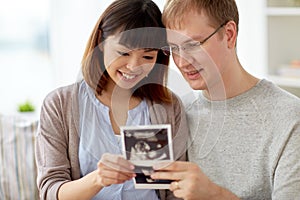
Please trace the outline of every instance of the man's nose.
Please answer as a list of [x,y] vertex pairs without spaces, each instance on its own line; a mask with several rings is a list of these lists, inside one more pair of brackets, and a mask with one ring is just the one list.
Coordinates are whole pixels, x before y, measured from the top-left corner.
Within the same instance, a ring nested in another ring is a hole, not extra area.
[[180,54],[173,55],[173,57],[174,61],[177,66],[177,67],[182,68],[183,68],[189,65],[190,64],[189,60],[190,60],[187,56],[186,57],[184,53],[180,53]]

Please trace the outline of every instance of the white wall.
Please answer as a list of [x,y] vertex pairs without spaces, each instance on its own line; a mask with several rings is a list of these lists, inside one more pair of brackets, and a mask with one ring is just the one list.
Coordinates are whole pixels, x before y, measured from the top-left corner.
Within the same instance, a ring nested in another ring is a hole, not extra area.
[[243,0],[236,0],[238,6],[240,18],[239,27],[239,31],[237,47],[237,52],[241,63],[247,71],[256,76],[262,78],[266,76],[267,69],[266,54],[266,42],[265,33],[266,29],[265,8],[266,0],[253,0],[249,1]]
[[56,86],[63,86],[75,82],[80,69],[81,60],[90,34],[100,15],[108,5],[110,1],[108,0],[91,0],[87,1],[81,0],[51,0],[51,27],[50,25],[51,33],[51,42],[50,44],[55,72],[55,80]]

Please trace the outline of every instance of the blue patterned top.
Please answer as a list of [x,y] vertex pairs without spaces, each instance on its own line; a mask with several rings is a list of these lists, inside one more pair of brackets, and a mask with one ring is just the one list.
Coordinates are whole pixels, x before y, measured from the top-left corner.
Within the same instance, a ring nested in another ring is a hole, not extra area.
[[[80,120],[80,128],[79,133],[80,133],[79,156],[80,168],[81,176],[84,176],[97,169],[97,164],[101,157],[104,153],[121,154],[122,146],[121,142],[116,136],[112,128],[109,113],[109,108],[103,104],[98,100],[90,87],[83,81],[80,86],[78,96],[79,100]],[[103,188],[92,200],[136,200],[140,199],[147,200],[158,200],[155,190],[143,189],[135,189],[134,186],[133,180],[124,182],[124,184],[116,184]],[[149,112],[145,99],[138,106],[133,109],[128,111],[128,117],[126,125],[150,125]]]

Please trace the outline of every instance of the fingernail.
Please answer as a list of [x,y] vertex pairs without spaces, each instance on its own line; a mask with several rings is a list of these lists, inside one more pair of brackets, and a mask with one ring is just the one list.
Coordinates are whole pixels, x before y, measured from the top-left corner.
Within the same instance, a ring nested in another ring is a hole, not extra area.
[[159,164],[154,164],[153,167],[154,171],[155,170],[159,169]]
[[131,165],[130,168],[131,169],[133,170],[135,167],[134,165]]

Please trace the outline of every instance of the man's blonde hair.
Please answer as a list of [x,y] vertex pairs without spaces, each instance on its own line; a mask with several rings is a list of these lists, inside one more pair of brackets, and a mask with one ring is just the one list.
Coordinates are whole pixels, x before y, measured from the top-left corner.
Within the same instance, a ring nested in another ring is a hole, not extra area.
[[171,28],[180,29],[184,18],[186,13],[193,11],[198,13],[205,12],[209,18],[213,26],[217,27],[226,22],[231,20],[235,22],[237,27],[238,32],[239,15],[237,7],[235,0],[167,0],[164,9],[163,13],[162,18],[164,24],[167,28]]

